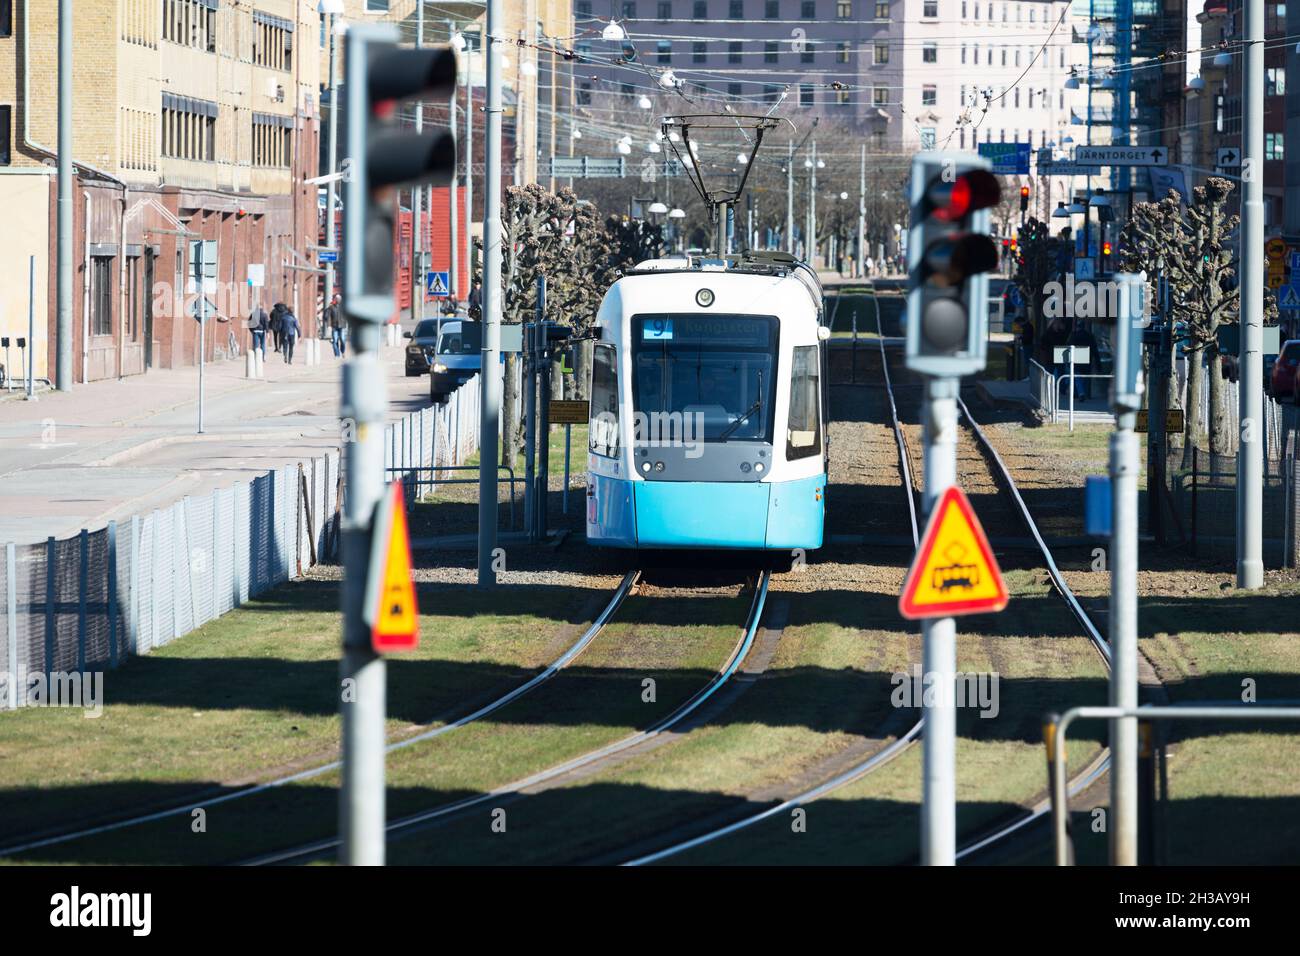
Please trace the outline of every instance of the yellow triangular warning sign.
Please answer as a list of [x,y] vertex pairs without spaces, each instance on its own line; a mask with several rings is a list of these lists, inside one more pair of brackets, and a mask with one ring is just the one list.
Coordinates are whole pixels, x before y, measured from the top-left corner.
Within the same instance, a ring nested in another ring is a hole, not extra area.
[[947,489],[933,508],[917,554],[905,580],[899,606],[902,616],[913,619],[950,616],[1003,610],[1009,600],[1006,586],[982,528],[964,492],[955,485]]
[[418,611],[408,530],[401,484],[394,481],[390,486],[389,498],[378,511],[375,527],[375,549],[382,549],[378,566],[372,565],[372,573],[378,575],[372,606],[372,647],[378,653],[415,649],[418,644]]

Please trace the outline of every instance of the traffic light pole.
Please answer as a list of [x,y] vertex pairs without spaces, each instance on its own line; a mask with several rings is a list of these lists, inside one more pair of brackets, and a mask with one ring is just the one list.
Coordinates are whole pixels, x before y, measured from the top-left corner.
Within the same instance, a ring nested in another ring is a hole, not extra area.
[[1261,260],[1264,242],[1263,173],[1264,61],[1264,0],[1247,0],[1243,3],[1245,46],[1243,57],[1242,161],[1243,175],[1243,194],[1240,235],[1242,264],[1240,298],[1241,331],[1239,346],[1239,416],[1241,435],[1237,463],[1237,587],[1255,590],[1263,585],[1262,550],[1263,432],[1263,270]]
[[[921,860],[924,866],[955,866],[956,839],[955,804],[955,756],[956,718],[955,701],[956,639],[955,618],[949,617],[923,621],[923,673],[934,694],[923,694],[923,774]],[[927,515],[948,487],[956,484],[957,393],[960,379],[949,377],[926,377],[922,419],[924,426],[924,465],[923,508]]]
[[487,94],[485,156],[484,254],[482,300],[482,357],[480,379],[481,418],[480,425],[479,506],[477,581],[481,588],[495,584],[494,553],[497,543],[497,493],[498,433],[500,418],[501,382],[499,363],[499,340],[502,303],[501,272],[502,72],[498,33],[501,29],[501,0],[487,0],[484,50],[487,60]]

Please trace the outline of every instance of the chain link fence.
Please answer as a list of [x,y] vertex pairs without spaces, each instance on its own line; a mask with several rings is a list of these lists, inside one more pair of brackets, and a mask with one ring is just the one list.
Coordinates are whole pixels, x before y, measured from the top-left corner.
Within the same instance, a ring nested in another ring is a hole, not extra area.
[[[59,674],[91,672],[117,666],[130,656],[148,653],[224,614],[274,586],[303,575],[312,566],[337,555],[342,497],[346,488],[340,449],[321,456],[272,470],[245,483],[177,501],[169,506],[66,539],[31,545],[5,544],[0,568],[0,710],[24,706],[33,675],[44,675],[49,688]],[[476,377],[451,395],[445,404],[410,413],[385,426],[385,464],[405,480],[421,469],[458,466],[476,452],[479,442],[479,393]]]

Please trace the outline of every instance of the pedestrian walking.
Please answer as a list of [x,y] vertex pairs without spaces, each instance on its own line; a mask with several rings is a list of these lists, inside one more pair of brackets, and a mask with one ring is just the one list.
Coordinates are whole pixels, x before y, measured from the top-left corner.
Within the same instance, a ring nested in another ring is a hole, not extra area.
[[343,320],[339,306],[340,296],[336,293],[324,311],[324,322],[330,333],[332,349],[335,357],[342,357],[345,353],[345,344],[343,330]]
[[292,364],[295,344],[296,340],[300,334],[301,330],[296,316],[286,307],[281,317],[282,335],[282,346],[286,364]]
[[278,302],[273,305],[269,320],[269,328],[272,334],[274,351],[278,353],[282,352],[283,340],[283,318],[287,308],[284,303]]
[[269,326],[269,317],[265,310],[259,305],[255,306],[250,316],[249,327],[252,333],[252,350],[262,352],[262,359],[265,360],[266,336]]
[[470,319],[479,319],[481,316],[481,289],[479,280],[476,276],[472,283],[468,298],[468,307],[467,314]]

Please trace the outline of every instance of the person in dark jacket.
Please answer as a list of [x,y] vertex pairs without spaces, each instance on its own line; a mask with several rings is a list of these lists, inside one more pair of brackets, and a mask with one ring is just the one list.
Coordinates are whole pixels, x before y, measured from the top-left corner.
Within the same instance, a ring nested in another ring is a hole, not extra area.
[[467,312],[469,318],[477,320],[481,318],[481,287],[479,279],[477,277],[473,280],[468,297]]
[[259,304],[254,307],[249,320],[249,327],[252,333],[252,350],[261,351],[263,361],[265,357],[265,348],[266,336],[269,326],[269,318],[265,310]]
[[325,308],[323,317],[326,326],[329,330],[334,357],[344,356],[346,348],[343,329],[343,317],[339,306],[340,296],[336,294],[332,297],[331,303]]
[[281,316],[281,326],[282,330],[281,341],[286,364],[293,364],[294,345],[301,332],[297,317],[286,307]]
[[283,318],[287,308],[284,303],[277,302],[273,306],[270,316],[269,327],[273,337],[274,351],[283,352]]

